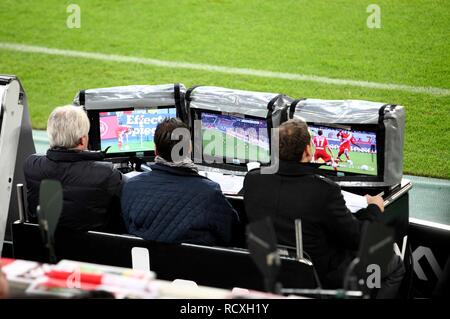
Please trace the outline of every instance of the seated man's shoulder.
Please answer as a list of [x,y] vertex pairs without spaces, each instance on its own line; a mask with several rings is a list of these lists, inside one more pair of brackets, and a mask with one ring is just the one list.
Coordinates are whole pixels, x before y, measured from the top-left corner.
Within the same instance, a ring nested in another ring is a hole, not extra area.
[[47,160],[46,159],[46,155],[44,154],[40,154],[36,153],[28,156],[25,160],[25,164],[31,164],[37,161]]
[[254,169],[253,169],[247,172],[245,176],[248,177],[258,176],[261,175],[261,170],[260,168],[256,168]]
[[[151,171],[149,172],[140,172],[136,174],[137,175],[131,177],[127,177],[125,181],[125,186],[133,185],[139,183],[146,182],[150,183],[154,183],[154,179],[152,178],[153,172]],[[128,176],[126,173],[125,176]]]
[[310,175],[313,182],[320,186],[324,186],[329,188],[333,188],[340,187],[335,182],[328,178],[322,175],[318,174]]
[[88,162],[78,162],[81,167],[77,170],[82,169],[83,171],[82,175],[87,176],[92,176],[94,181],[99,179],[104,181],[109,180],[122,180],[121,174],[118,170],[114,168],[113,164],[109,162],[97,161],[90,161]]
[[45,154],[32,154],[27,157],[23,163],[23,167],[25,174],[29,174],[34,175],[39,173],[41,169],[45,168],[47,165],[47,158]]
[[197,186],[206,190],[215,191],[220,191],[220,187],[219,184],[207,178],[200,176],[196,177],[191,179]]
[[180,188],[185,188],[189,193],[193,193],[191,192],[202,194],[203,196],[207,196],[216,193],[222,194],[219,184],[207,178],[200,175],[194,175],[190,176],[179,177],[184,179],[181,184]]
[[81,162],[77,162],[79,166],[86,170],[85,174],[86,173],[94,173],[97,175],[110,175],[116,170],[111,162],[95,161],[79,161]]
[[105,161],[89,161],[90,165],[95,168],[101,170],[105,171],[110,171],[114,169],[113,163]]
[[263,174],[260,168],[256,168],[251,170],[246,173],[245,178],[247,180],[258,180],[264,178],[275,176],[277,175],[275,174]]

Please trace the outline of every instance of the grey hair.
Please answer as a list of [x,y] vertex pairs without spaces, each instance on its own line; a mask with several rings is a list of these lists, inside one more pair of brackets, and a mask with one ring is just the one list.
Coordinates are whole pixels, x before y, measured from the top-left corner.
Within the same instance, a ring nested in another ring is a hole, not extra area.
[[81,107],[70,105],[58,107],[53,110],[48,119],[47,126],[47,131],[50,147],[60,147],[70,149],[74,148],[80,144],[80,139],[85,136],[87,137],[90,129],[90,123],[86,113]]

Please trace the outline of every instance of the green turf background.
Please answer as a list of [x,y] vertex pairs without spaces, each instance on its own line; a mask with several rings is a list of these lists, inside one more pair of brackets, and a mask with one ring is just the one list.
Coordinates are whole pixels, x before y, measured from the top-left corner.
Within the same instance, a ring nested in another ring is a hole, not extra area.
[[[203,0],[171,1],[79,0],[75,2],[81,6],[81,29],[69,29],[66,25],[68,1],[48,0],[44,1],[2,0],[0,4],[0,41],[38,45],[50,47],[236,67],[389,83],[450,88],[450,0],[375,1],[381,7],[381,29],[368,29],[366,7],[374,1],[309,1]],[[253,90],[285,93],[295,98],[304,97],[331,99],[363,99],[406,105],[407,119],[404,165],[405,173],[446,178],[450,179],[450,97],[305,82],[231,75],[202,71],[180,70],[138,65],[41,55],[0,50],[0,73],[16,74],[21,78],[29,97],[33,128],[44,129],[49,112],[53,107],[70,102],[79,89],[134,84],[153,84],[181,82],[187,86],[203,84]]]

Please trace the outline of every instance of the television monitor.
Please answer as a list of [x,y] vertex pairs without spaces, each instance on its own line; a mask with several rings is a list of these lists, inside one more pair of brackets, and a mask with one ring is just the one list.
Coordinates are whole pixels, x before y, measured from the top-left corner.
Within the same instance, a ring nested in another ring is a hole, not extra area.
[[147,157],[154,156],[155,145],[154,144],[154,135],[157,125],[166,118],[172,118],[177,116],[176,107],[165,107],[163,108],[142,108],[138,109],[128,108],[110,110],[92,111],[88,111],[88,116],[91,122],[91,127],[89,135],[90,143],[90,149],[95,150],[104,150],[108,148],[107,157],[124,157],[128,156]]
[[383,173],[382,156],[383,150],[382,139],[377,125],[367,124],[337,124],[308,123],[312,139],[313,149],[313,162],[321,164],[320,169],[324,171],[324,174],[338,180],[359,181],[363,180],[370,181],[377,181]]
[[234,165],[244,165],[249,162],[259,162],[264,165],[270,163],[270,140],[269,127],[267,119],[232,113],[209,111],[203,110],[201,111],[197,110],[194,114],[193,119],[199,121],[200,127],[198,134],[201,134],[200,145],[195,145],[196,135],[194,131],[194,147],[200,147],[203,163],[207,162],[224,163]]

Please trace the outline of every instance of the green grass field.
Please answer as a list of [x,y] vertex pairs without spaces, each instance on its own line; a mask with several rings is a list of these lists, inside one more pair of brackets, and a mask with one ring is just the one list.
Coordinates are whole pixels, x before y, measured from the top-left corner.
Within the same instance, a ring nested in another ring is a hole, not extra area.
[[129,142],[128,144],[124,141],[121,149],[120,150],[117,143],[118,142],[114,140],[114,142],[108,143],[109,142],[103,143],[102,144],[102,150],[109,146],[108,153],[130,152],[148,150],[154,150],[154,142],[152,141],[145,141],[143,142],[143,146],[141,146],[140,142]]
[[270,163],[270,155],[269,150],[258,146],[250,144],[240,139],[233,137],[227,137],[225,134],[218,130],[212,129],[203,129],[202,135],[203,137],[203,154],[209,156],[230,159],[235,159],[253,161],[258,161],[264,163]]
[[[81,29],[70,29],[66,27],[67,6],[75,1],[48,0],[44,1],[2,0],[0,4],[0,42],[18,43],[56,48],[224,66],[263,70],[424,87],[450,88],[450,0],[375,1],[381,7],[381,29],[369,29],[366,25],[368,14],[365,8],[374,1],[282,0],[278,1],[198,0],[174,1],[76,0],[81,9]],[[331,99],[362,99],[405,105],[407,112],[407,121],[404,160],[404,173],[450,178],[450,96],[446,96],[362,87],[229,74],[207,71],[170,68],[118,62],[107,62],[89,59],[20,52],[0,49],[0,73],[15,74],[20,77],[28,94],[33,128],[44,129],[49,112],[56,106],[69,103],[79,89],[136,84],[155,84],[180,82],[189,87],[196,84],[213,85],[243,89],[285,93],[295,98],[304,97]]]
[[[346,161],[345,155],[342,155],[341,158],[342,162],[339,163],[338,171],[358,173],[363,173],[369,175],[376,175],[377,173],[376,155],[374,154],[351,151],[349,154],[350,159],[353,163],[353,165],[349,165]],[[337,156],[339,150],[333,150],[333,159]],[[366,170],[361,169],[362,165],[367,165],[368,169]],[[328,169],[332,170],[334,168],[326,166],[322,166],[322,168]],[[373,157],[373,162],[371,161]]]

